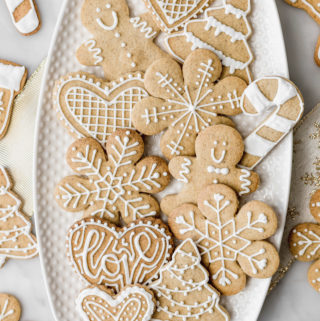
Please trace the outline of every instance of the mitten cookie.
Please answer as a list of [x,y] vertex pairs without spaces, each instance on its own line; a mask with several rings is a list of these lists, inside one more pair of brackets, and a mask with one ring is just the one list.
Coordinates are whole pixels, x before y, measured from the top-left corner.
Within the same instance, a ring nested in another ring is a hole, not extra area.
[[219,123],[223,123],[229,125],[233,124],[230,119],[218,116],[218,114],[227,115],[236,115],[241,113],[240,104],[241,96],[247,84],[241,79],[236,77],[228,77],[215,84],[221,74],[222,67],[219,59],[212,51],[199,49],[189,55],[181,69],[180,65],[172,59],[162,59],[155,62],[149,67],[145,75],[145,87],[153,97],[146,98],[135,105],[132,118],[135,127],[144,134],[153,135],[167,129],[161,139],[161,149],[164,155],[169,159],[179,155],[195,155],[194,142],[199,132],[209,126]]
[[20,320],[21,312],[21,307],[19,301],[13,296],[8,294],[0,293],[0,320],[3,321],[18,321]]
[[227,186],[218,184],[208,186],[199,194],[198,207],[191,204],[185,204],[171,212],[169,216],[169,225],[176,238],[184,240],[190,238],[196,243],[202,257],[202,261],[209,270],[213,284],[222,294],[229,295],[236,294],[244,288],[246,283],[246,274],[255,278],[267,278],[272,276],[277,270],[279,263],[279,256],[274,246],[263,240],[274,234],[277,228],[277,218],[275,212],[267,204],[257,201],[252,201],[243,206],[236,216],[239,203],[235,192]]
[[69,148],[67,154],[67,161],[69,165],[79,176],[67,176],[57,185],[55,194],[58,204],[64,209],[71,212],[86,210],[85,215],[98,215],[118,224],[121,214],[123,221],[127,223],[142,217],[155,216],[159,211],[158,203],[154,198],[146,194],[157,193],[162,190],[168,185],[170,178],[166,162],[159,157],[151,156],[141,159],[144,151],[144,144],[140,135],[134,131],[120,129],[114,132],[109,138],[106,146],[107,157],[103,149],[98,142],[91,138],[84,138],[76,141]]
[[173,158],[169,163],[169,170],[172,176],[184,184],[184,186],[178,194],[170,195],[162,199],[161,204],[162,211],[167,215],[174,209],[184,203],[192,203],[196,204],[201,190],[208,185],[220,183],[231,187],[241,195],[252,193],[259,187],[259,176],[254,172],[238,168],[237,165],[243,156],[244,146],[241,135],[233,128],[223,125],[216,125],[206,129],[199,134],[195,144],[196,153],[196,157],[186,157],[182,156]]
[[15,97],[17,96],[24,86],[27,76],[27,71],[25,67],[5,60],[0,60],[0,139],[4,137],[7,131],[10,122],[12,111],[13,102]]
[[83,321],[117,321],[121,320],[132,321],[150,321],[156,304],[153,294],[147,287],[139,285],[126,286],[119,294],[114,295],[112,290],[102,287],[93,287],[82,290],[76,301],[77,309]]
[[126,0],[85,0],[81,12],[81,19],[83,24],[93,36],[93,38],[85,42],[78,50],[76,55],[80,63],[90,66],[101,66],[104,71],[105,77],[110,80],[119,77],[126,72],[145,71],[150,64],[154,61],[161,58],[167,57],[167,54],[154,44],[154,39],[157,35],[159,30],[153,22],[152,18],[146,15],[140,17],[130,18],[129,13],[129,9]]
[[291,252],[297,260],[306,262],[310,262],[315,261],[315,262],[309,269],[308,279],[312,287],[318,291],[320,291],[320,275],[319,271],[320,261],[320,225],[312,223],[304,223],[296,226],[291,232],[289,238],[289,244]]
[[155,20],[161,29],[165,32],[171,32],[174,30],[176,31],[180,27],[189,20],[194,17],[199,13],[202,13],[204,8],[209,6],[209,4],[214,0],[165,0],[167,1],[159,0],[144,0],[146,7],[150,10],[153,15]]
[[191,52],[198,48],[202,48],[210,50],[216,54],[222,62],[223,66],[222,78],[231,75],[237,76],[243,79],[249,83],[252,79],[251,72],[249,67],[253,60],[253,55],[247,41],[252,32],[251,27],[247,18],[251,9],[251,0],[223,0],[223,4],[206,10],[203,18],[197,19],[193,19],[186,23],[183,30],[172,34],[168,36],[165,41],[170,54],[174,56],[179,61],[183,62]]
[[70,73],[58,80],[54,89],[53,98],[54,105],[61,121],[75,138],[88,137],[92,137],[99,141],[100,144],[105,145],[108,138],[114,131],[121,128],[134,129],[131,119],[131,115],[133,108],[138,101],[148,96],[143,81],[143,74],[139,73],[129,74],[120,78],[118,81],[107,83],[91,74],[82,72]]
[[38,9],[36,4],[34,0],[5,0],[11,17],[12,21],[16,28],[22,35],[27,36],[31,35],[35,33],[40,29],[41,25],[40,17]]
[[304,110],[304,101],[300,92],[292,82],[282,77],[271,76],[261,78],[250,84],[246,89],[243,94],[241,102],[241,108],[246,115],[255,117],[272,109],[274,109],[271,115],[267,115],[265,120],[245,139],[245,153],[241,162],[242,166],[249,169],[253,169],[256,165],[260,163],[267,154],[288,134],[301,118]]
[[176,321],[187,321],[191,320],[208,321],[226,321],[230,320],[228,313],[219,303],[220,299],[219,293],[209,284],[209,276],[207,271],[201,264],[201,257],[195,243],[190,239],[186,239],[182,244],[177,247],[173,255],[172,260],[161,269],[159,279],[149,286],[154,292],[158,301],[156,311],[153,316],[152,320],[157,321],[165,321],[169,320]]
[[155,277],[163,265],[167,263],[171,256],[173,242],[169,231],[166,225],[159,220],[154,218],[142,219],[133,222],[124,228],[119,228],[105,220],[101,220],[96,217],[92,218],[85,218],[75,223],[69,230],[67,237],[67,254],[75,271],[85,280],[94,285],[104,285],[113,289],[118,293],[122,289],[127,285],[138,284],[147,284]]
[[12,192],[12,185],[6,170],[0,165],[0,269],[8,258],[19,259],[28,259],[38,255],[38,249],[35,236],[31,232],[31,221],[20,211],[21,201],[17,195]]

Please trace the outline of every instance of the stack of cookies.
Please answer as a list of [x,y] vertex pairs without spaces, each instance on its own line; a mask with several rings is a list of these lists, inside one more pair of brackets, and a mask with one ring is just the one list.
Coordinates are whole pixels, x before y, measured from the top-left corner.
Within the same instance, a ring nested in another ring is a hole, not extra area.
[[[270,278],[279,266],[279,255],[274,246],[266,240],[277,231],[277,215],[271,207],[260,201],[251,201],[239,208],[240,197],[253,193],[259,188],[260,180],[254,169],[277,144],[288,134],[303,114],[303,98],[293,83],[281,77],[272,76],[254,80],[250,68],[254,56],[247,42],[252,32],[248,19],[251,8],[250,0],[224,0],[221,6],[211,6],[211,0],[143,0],[150,13],[130,18],[127,0],[84,0],[81,16],[83,24],[93,36],[77,50],[76,57],[85,66],[102,66],[106,79],[81,71],[70,73],[57,80],[53,95],[54,106],[62,123],[76,140],[68,149],[66,158],[73,175],[62,178],[56,187],[55,198],[60,207],[69,212],[82,212],[84,217],[71,226],[66,237],[67,255],[74,270],[88,285],[78,295],[76,307],[83,320],[170,320],[177,321],[210,320],[229,320],[228,312],[220,305],[220,295],[234,295],[245,289],[247,276],[255,278]],[[269,117],[244,139],[230,117],[243,113],[250,117],[259,115],[269,110]],[[159,147],[164,157],[145,156],[144,137],[162,134]],[[157,194],[165,189],[174,180],[181,181],[179,193],[161,198]],[[164,34],[165,52],[153,42],[161,30]]]

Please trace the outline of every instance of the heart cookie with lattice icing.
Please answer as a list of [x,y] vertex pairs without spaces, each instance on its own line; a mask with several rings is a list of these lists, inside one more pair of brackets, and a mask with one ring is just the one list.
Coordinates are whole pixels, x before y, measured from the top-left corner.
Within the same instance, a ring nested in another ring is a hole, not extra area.
[[82,290],[76,301],[78,311],[83,320],[88,321],[95,320],[116,321],[120,320],[133,321],[147,321],[151,319],[155,306],[155,300],[152,292],[145,287],[140,285],[136,285],[132,286],[128,286],[122,290],[119,294],[114,295],[111,290],[101,287],[89,288]]
[[156,276],[160,269],[171,257],[173,243],[171,234],[166,225],[159,220],[151,218],[138,220],[133,222],[125,227],[119,228],[105,220],[101,220],[95,217],[83,219],[75,223],[69,230],[67,237],[67,254],[71,261],[73,267],[80,276],[91,284],[108,286],[118,292],[126,286],[134,284],[147,284]]
[[193,17],[199,13],[202,12],[205,7],[208,7],[212,0],[144,0],[145,3],[148,9],[150,9],[157,23],[162,30],[169,33],[176,30]]
[[54,105],[58,113],[59,118],[75,138],[86,137],[93,137],[104,145],[111,133],[120,128],[133,129],[134,127],[131,120],[131,112],[136,103],[142,99],[148,96],[148,94],[144,87],[143,79],[143,75],[140,73],[131,74],[121,78],[116,82],[107,83],[91,74],[80,72],[78,73],[71,73],[63,77],[57,81],[54,91]]

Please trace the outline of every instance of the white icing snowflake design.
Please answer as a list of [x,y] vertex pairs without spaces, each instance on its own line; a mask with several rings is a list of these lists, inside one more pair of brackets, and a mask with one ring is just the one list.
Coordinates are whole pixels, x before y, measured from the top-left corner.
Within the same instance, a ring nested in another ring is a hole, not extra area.
[[213,82],[220,78],[222,68],[220,60],[215,54],[207,50],[199,49],[190,54],[183,66],[183,76],[180,67],[173,59],[155,61],[148,69],[145,76],[145,87],[153,97],[145,98],[136,104],[132,113],[134,126],[144,134],[151,135],[160,133],[163,129],[168,128],[167,132],[163,135],[161,143],[162,151],[168,159],[178,155],[194,155],[194,142],[198,133],[209,126],[219,123],[233,124],[230,120],[223,117],[218,117],[218,114],[229,115],[235,115],[241,113],[240,104],[240,98],[247,84],[238,77],[227,77],[214,86]]
[[[186,204],[174,210],[169,219],[169,224],[176,237],[180,239],[192,238],[197,245],[204,263],[208,266],[212,276],[213,284],[224,294],[234,294],[240,291],[245,285],[245,273],[251,276],[260,278],[269,277],[275,272],[278,266],[279,258],[276,250],[270,243],[256,240],[262,240],[272,235],[276,229],[276,215],[272,209],[264,203],[255,201],[249,202],[239,211],[238,215],[234,216],[238,206],[238,201],[235,193],[229,187],[222,185],[211,185],[200,194],[198,208],[190,204]],[[270,262],[270,257],[275,259]]]
[[118,130],[109,137],[107,148],[108,162],[102,147],[94,140],[90,138],[80,139],[70,146],[67,156],[71,168],[81,175],[87,176],[70,176],[63,179],[56,188],[56,198],[60,206],[69,211],[75,212],[87,209],[87,215],[97,215],[104,217],[113,222],[118,222],[120,211],[123,219],[126,223],[144,217],[155,216],[159,209],[157,201],[146,193],[157,193],[166,187],[170,179],[166,162],[158,157],[145,157],[138,164],[134,165],[144,153],[143,141],[139,134],[133,131],[125,130]]

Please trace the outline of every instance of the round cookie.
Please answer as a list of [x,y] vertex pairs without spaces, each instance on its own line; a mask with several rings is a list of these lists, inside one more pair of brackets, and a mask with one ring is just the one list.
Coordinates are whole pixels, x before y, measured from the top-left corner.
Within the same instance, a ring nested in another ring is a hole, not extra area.
[[320,223],[320,189],[313,194],[310,200],[309,206],[310,210],[311,213],[315,220],[319,223]]
[[20,320],[21,312],[21,307],[19,301],[13,296],[8,294],[0,293],[0,320],[3,321],[18,321]]
[[320,260],[317,260],[311,265],[308,271],[308,280],[310,284],[316,291],[320,292]]

